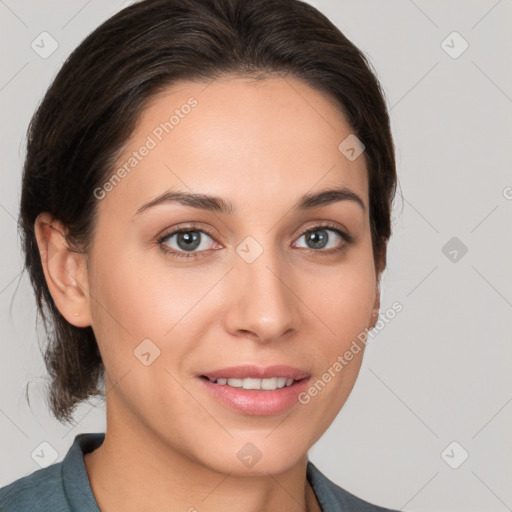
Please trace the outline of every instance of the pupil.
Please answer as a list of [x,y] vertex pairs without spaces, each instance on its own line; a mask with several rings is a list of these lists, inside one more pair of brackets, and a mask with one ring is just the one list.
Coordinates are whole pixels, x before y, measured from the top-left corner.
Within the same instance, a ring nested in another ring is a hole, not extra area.
[[[192,232],[183,232],[178,234],[178,238],[177,242],[181,249],[188,251],[196,249],[199,245],[200,239],[199,233],[191,231]],[[184,242],[184,244],[181,243]]]
[[[308,233],[307,238],[307,243],[312,242],[314,248],[323,248],[325,245],[327,241],[327,235],[325,230],[319,230],[312,232]],[[320,236],[317,236],[318,233],[320,233]]]

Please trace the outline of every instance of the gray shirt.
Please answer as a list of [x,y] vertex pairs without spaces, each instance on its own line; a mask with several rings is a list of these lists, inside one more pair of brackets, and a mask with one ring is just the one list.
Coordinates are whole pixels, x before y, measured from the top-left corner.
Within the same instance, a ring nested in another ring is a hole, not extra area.
[[[83,433],[76,436],[72,445],[63,460],[25,476],[0,489],[0,512],[100,512],[89,482],[83,456],[100,446],[104,438],[105,433]],[[307,471],[307,478],[313,489],[321,506],[323,512],[398,512],[368,503],[336,485],[325,476],[308,460]]]

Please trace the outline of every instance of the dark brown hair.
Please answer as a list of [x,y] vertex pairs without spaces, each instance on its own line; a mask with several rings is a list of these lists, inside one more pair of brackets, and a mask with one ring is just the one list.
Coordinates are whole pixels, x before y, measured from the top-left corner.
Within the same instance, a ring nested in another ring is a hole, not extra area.
[[365,147],[364,155],[369,175],[370,220],[375,261],[379,272],[384,269],[387,242],[391,233],[391,210],[396,184],[394,148],[388,115],[381,87],[367,59],[327,18],[312,6],[298,0],[144,0],[117,13],[92,32],[72,53],[61,68],[36,111],[28,129],[20,212],[20,229],[25,255],[25,262],[48,337],[44,358],[50,376],[49,401],[52,412],[59,421],[73,421],[73,412],[78,402],[103,393],[104,369],[92,327],[78,328],[67,322],[56,307],[46,283],[34,231],[35,218],[43,211],[51,213],[67,227],[70,247],[87,252],[94,228],[97,203],[93,191],[111,176],[117,156],[133,130],[142,110],[155,95],[180,80],[207,81],[226,75],[263,77],[267,74],[293,75],[315,89],[326,93],[339,108]]

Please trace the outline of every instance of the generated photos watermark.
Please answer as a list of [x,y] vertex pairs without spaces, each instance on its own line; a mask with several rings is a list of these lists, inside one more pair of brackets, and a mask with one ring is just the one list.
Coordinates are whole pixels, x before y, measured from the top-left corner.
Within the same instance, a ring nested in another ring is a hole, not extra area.
[[186,103],[175,109],[173,113],[167,120],[162,122],[152,130],[151,134],[148,135],[144,143],[138,150],[134,151],[116,171],[111,176],[108,180],[103,183],[101,187],[97,187],[93,192],[94,196],[97,200],[101,200],[105,198],[108,192],[112,191],[126,176],[130,174],[151,151],[157,147],[158,143],[162,141],[166,135],[170,134],[180,122],[190,114],[193,108],[197,106],[199,102],[193,97],[189,97]]
[[326,386],[330,382],[337,376],[362,349],[362,345],[366,346],[369,340],[374,338],[392,320],[403,310],[403,306],[400,302],[396,301],[383,314],[379,315],[379,319],[373,329],[365,328],[352,342],[350,348],[345,351],[342,355],[338,355],[337,359],[333,363],[321,376],[312,383],[308,389],[300,393],[298,397],[298,402],[306,406],[311,400],[311,398],[317,396]]

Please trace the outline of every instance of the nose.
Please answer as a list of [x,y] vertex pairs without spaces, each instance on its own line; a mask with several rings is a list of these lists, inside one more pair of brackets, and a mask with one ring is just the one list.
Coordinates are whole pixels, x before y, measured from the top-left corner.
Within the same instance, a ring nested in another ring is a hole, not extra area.
[[287,337],[299,329],[301,320],[299,308],[300,302],[299,298],[294,291],[294,276],[293,269],[277,255],[275,250],[265,249],[255,260],[249,263],[242,257],[236,257],[235,267],[228,277],[229,308],[225,316],[226,328],[233,336],[249,338],[262,343],[267,343]]

